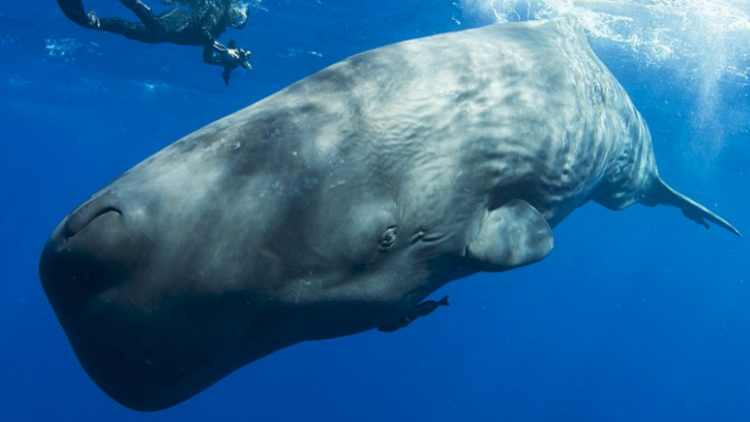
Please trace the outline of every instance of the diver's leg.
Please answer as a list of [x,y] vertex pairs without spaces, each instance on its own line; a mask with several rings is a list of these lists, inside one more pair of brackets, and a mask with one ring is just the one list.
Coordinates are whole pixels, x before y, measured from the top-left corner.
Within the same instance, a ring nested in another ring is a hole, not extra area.
[[119,18],[101,18],[98,20],[99,24],[97,29],[108,32],[122,35],[129,39],[131,39],[148,43],[155,43],[159,41],[155,39],[152,31],[145,27],[144,23],[127,21]]
[[85,10],[81,0],[57,0],[57,2],[62,11],[69,20],[83,27],[90,28],[94,26],[88,16]]
[[157,16],[153,12],[150,7],[139,0],[119,0],[126,7],[131,10],[146,27],[151,30],[158,30],[161,24]]

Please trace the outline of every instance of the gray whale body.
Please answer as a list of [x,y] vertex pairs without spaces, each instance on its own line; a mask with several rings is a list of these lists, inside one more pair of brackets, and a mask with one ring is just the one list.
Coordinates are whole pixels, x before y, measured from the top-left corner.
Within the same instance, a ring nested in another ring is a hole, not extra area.
[[74,210],[53,232],[40,257],[40,275],[45,292],[83,368],[104,391],[124,406],[142,411],[167,408],[188,399],[240,367],[295,343],[343,336],[379,327],[398,319],[445,283],[482,271],[503,271],[534,263],[552,251],[552,228],[583,203],[594,201],[616,211],[634,203],[676,206],[693,221],[714,223],[740,235],[729,223],[667,186],[657,175],[648,128],[621,86],[591,50],[581,29],[570,19],[543,22],[503,24],[398,43],[350,57],[240,111],[194,132],[132,168]]

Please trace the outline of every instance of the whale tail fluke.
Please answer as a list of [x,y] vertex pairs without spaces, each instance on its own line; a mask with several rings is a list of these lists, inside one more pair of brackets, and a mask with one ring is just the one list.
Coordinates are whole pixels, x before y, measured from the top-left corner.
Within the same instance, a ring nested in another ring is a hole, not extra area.
[[690,219],[708,228],[707,220],[730,231],[742,238],[742,234],[726,220],[709,210],[705,207],[673,189],[662,180],[657,177],[650,190],[641,202],[646,205],[653,206],[662,204],[676,207],[681,209],[683,214]]

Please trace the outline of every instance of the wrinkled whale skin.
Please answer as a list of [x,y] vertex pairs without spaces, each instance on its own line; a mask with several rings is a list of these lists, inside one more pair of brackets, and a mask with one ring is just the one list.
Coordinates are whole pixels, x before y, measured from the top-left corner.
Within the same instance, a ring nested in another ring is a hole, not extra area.
[[711,221],[739,234],[730,224],[665,185],[657,175],[648,128],[621,86],[591,50],[581,29],[570,18],[546,22],[503,24],[398,43],[350,57],[240,111],[192,133],[134,167],[77,208],[55,230],[41,255],[40,274],[44,289],[83,368],[102,389],[121,404],[141,411],[167,408],[188,399],[240,367],[294,343],[343,336],[375,328],[398,319],[445,283],[481,271],[505,271],[538,261],[553,249],[552,228],[583,203],[594,201],[615,210],[637,203],[674,205],[697,222]]

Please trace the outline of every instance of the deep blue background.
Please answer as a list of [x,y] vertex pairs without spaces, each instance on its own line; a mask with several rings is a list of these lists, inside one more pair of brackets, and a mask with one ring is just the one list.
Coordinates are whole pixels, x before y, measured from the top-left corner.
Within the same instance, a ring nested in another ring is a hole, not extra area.
[[[142,44],[77,27],[66,20],[53,1],[0,3],[0,169],[2,294],[0,298],[0,421],[163,420],[345,421],[484,420],[551,421],[750,421],[750,243],[715,228],[708,231],[682,217],[677,209],[636,207],[616,213],[595,205],[585,205],[555,230],[556,246],[552,254],[538,265],[502,274],[484,274],[454,283],[435,295],[450,294],[453,305],[393,335],[371,332],[341,339],[297,345],[243,368],[198,396],[170,410],[148,415],[127,410],[106,397],[82,371],[43,293],[37,275],[37,259],[47,236],[68,211],[123,171],[182,136],[349,55],[392,42],[489,23],[486,15],[470,14],[450,0],[423,1],[263,0],[243,32],[227,33],[252,50],[253,73],[236,74],[229,89],[222,86],[220,70],[201,64],[199,48]],[[638,54],[598,39],[594,47],[624,85],[651,126],[660,173],[670,184],[710,207],[749,234],[750,87],[740,78],[723,78],[699,91],[700,69],[691,77],[676,71],[680,64],[662,65],[639,61]],[[101,16],[126,13],[116,2],[89,0]],[[735,64],[746,71],[750,62]]]

